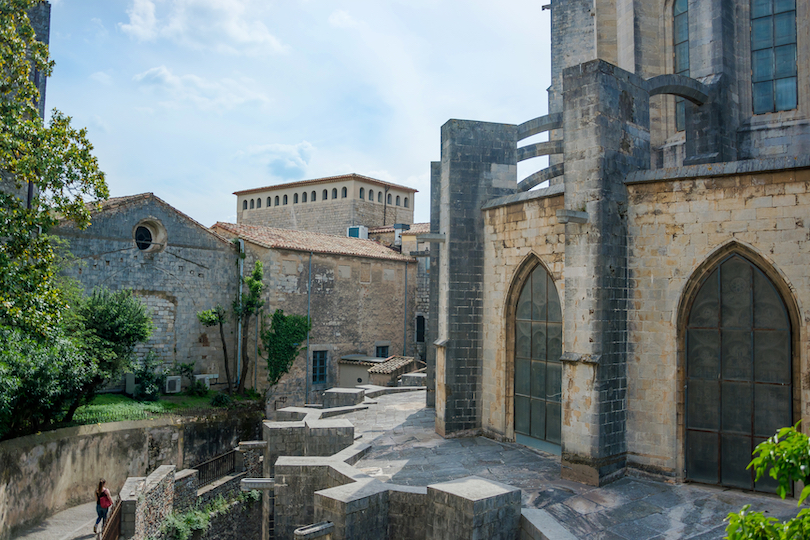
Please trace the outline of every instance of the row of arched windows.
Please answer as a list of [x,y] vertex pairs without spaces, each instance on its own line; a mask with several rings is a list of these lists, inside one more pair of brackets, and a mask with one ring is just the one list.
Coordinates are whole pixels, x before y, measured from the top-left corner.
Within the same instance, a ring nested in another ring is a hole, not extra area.
[[[314,189],[311,193],[304,192],[299,195],[298,193],[293,194],[292,199],[293,204],[312,202],[317,202],[317,193]],[[266,207],[285,205],[289,203],[288,195],[286,195],[266,198]],[[401,198],[398,194],[395,198],[389,193],[386,200],[389,205],[403,206],[408,209],[409,203],[408,197]],[[263,203],[261,198],[243,200],[243,210],[254,209],[261,209]],[[328,200],[330,193],[328,189],[323,189],[321,196],[321,200]],[[368,200],[373,203],[375,194],[374,189],[368,189]],[[347,187],[342,187],[340,192],[341,198],[348,198],[348,191]],[[332,188],[331,193],[331,199],[338,199],[338,188]],[[383,203],[383,192],[378,190],[376,194],[378,203]],[[361,187],[359,191],[359,198],[365,201],[365,188]]]

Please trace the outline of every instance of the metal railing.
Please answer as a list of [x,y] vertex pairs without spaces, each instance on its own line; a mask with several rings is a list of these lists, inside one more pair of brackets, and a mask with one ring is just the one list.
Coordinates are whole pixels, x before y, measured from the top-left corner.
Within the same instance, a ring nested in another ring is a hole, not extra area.
[[120,499],[111,508],[103,530],[101,536],[101,540],[116,540],[119,538],[121,526],[121,521],[122,505]]
[[192,467],[198,471],[198,488],[205,486],[225,476],[235,472],[235,465],[236,451],[234,450]]

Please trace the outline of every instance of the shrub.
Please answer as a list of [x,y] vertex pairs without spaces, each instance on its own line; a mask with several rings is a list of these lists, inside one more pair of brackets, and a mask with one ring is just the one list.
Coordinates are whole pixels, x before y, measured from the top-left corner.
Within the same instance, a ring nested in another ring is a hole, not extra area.
[[136,385],[134,398],[140,401],[156,401],[160,396],[166,383],[167,371],[161,368],[161,363],[156,357],[153,351],[150,350],[142,364],[138,365],[134,371],[136,379]]
[[209,394],[209,390],[204,381],[200,380],[195,380],[188,390],[187,393],[192,396],[204,397]]
[[233,401],[231,397],[227,394],[223,393],[216,393],[211,400],[211,405],[215,407],[228,407],[232,405]]

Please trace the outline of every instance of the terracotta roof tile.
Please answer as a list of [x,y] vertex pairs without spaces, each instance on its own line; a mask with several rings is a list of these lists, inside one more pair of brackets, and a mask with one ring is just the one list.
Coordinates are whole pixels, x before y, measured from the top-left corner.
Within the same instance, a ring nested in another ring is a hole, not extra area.
[[211,228],[222,233],[236,236],[250,242],[263,247],[330,254],[352,256],[408,262],[415,262],[415,259],[388,248],[372,240],[354,238],[304,231],[273,228],[253,225],[237,224],[218,222]]
[[274,189],[296,187],[350,179],[359,180],[378,185],[392,187],[415,193],[416,189],[400,185],[353,173],[348,174],[300,181],[274,185],[238,191],[232,194],[237,195],[249,194]]
[[[403,234],[413,235],[416,234],[422,234],[430,232],[430,223],[415,223],[417,224],[412,224],[408,230],[403,232]],[[369,234],[373,233],[377,234],[382,233],[387,233],[394,232],[394,228],[393,225],[389,225],[377,227],[369,228]]]
[[383,363],[373,367],[368,370],[369,373],[373,373],[388,374],[392,373],[398,369],[414,362],[414,357],[392,356]]

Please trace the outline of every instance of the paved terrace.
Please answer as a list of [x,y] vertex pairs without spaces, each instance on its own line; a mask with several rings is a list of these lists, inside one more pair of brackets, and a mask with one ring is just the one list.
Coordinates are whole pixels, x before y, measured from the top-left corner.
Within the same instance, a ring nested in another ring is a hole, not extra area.
[[343,416],[355,424],[355,435],[362,435],[361,441],[372,444],[372,449],[355,467],[382,481],[405,485],[420,486],[476,475],[519,487],[522,491],[524,507],[543,508],[552,515],[576,537],[589,540],[720,539],[725,536],[724,519],[729,512],[737,511],[746,504],[777,518],[794,517],[798,511],[795,501],[782,501],[778,497],[689,484],[673,484],[632,477],[626,477],[600,489],[560,479],[560,465],[558,457],[512,443],[499,443],[483,437],[452,439],[443,439],[434,432],[433,409],[424,408],[425,391],[410,393],[386,395],[375,399],[379,405]]

